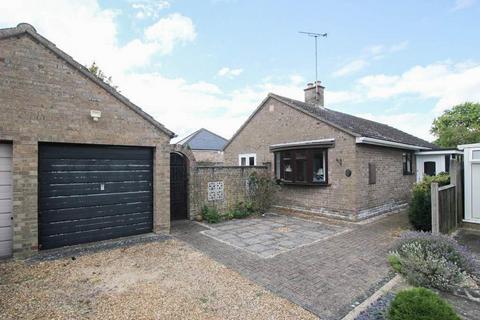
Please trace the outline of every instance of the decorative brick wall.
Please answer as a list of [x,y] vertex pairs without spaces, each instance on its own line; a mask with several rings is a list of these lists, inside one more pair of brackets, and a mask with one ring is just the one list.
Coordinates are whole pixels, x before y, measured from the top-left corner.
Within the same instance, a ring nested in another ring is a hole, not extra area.
[[222,213],[233,207],[237,202],[246,200],[247,192],[247,182],[251,174],[255,171],[258,175],[269,176],[269,169],[265,166],[245,167],[233,166],[212,166],[208,167],[199,167],[193,168],[193,172],[190,176],[192,186],[190,189],[193,193],[191,197],[190,210],[190,214],[192,219],[198,214],[200,214],[203,206],[215,207]]
[[[170,221],[170,202],[169,165],[170,137],[84,75],[28,35],[0,39],[0,140],[12,141],[13,145],[13,222],[14,254],[30,254],[38,248],[38,213],[37,209],[38,157],[38,142],[46,142],[146,146],[154,148],[154,232],[169,233]],[[91,109],[102,111],[102,116],[97,123],[91,120],[90,113]]]

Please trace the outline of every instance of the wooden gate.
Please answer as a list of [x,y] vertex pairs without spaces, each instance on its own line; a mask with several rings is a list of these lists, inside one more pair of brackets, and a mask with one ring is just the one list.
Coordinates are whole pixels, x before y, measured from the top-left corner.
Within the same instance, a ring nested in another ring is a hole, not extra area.
[[170,153],[170,188],[171,192],[170,199],[170,210],[171,220],[177,220],[188,219],[188,193],[187,189],[188,183],[187,173],[188,175],[186,157],[178,153]]
[[450,165],[450,184],[448,185],[439,187],[438,183],[435,182],[431,184],[431,191],[432,233],[437,234],[439,233],[448,234],[454,231],[457,227],[463,216],[463,203],[462,198],[463,194],[462,171],[462,165],[460,160],[451,160]]

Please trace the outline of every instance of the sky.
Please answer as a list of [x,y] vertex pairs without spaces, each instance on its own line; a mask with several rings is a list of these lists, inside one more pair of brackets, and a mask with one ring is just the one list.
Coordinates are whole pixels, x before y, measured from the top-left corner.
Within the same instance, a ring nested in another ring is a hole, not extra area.
[[0,27],[13,27],[22,22],[29,22],[40,33],[83,65],[90,65],[94,60],[125,96],[181,137],[203,127],[229,139],[269,92],[301,100],[307,83],[315,80],[314,40],[298,31],[328,33],[328,37],[318,39],[318,76],[325,88],[325,107],[385,123],[430,141],[434,139],[430,132],[432,120],[453,106],[467,101],[480,102],[480,0],[375,1],[211,0],[82,0],[2,1],[0,6]]

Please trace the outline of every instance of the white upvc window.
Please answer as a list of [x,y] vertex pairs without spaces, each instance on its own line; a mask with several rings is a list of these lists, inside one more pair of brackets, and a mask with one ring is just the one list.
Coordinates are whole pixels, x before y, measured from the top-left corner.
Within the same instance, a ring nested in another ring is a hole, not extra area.
[[250,154],[240,154],[238,158],[239,160],[239,166],[256,166],[256,154],[252,153]]

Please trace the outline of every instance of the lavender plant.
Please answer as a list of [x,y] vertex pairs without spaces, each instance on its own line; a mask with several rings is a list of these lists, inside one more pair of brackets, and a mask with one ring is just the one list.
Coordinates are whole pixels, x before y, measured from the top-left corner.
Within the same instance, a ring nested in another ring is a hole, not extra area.
[[395,245],[389,255],[389,261],[395,271],[401,274],[413,285],[434,288],[445,291],[452,291],[455,287],[462,286],[465,282],[468,276],[478,272],[478,267],[470,253],[453,239],[444,235],[433,235],[427,232],[406,232]]

